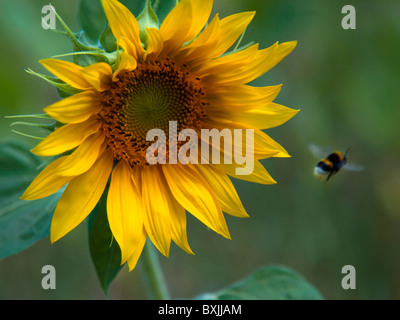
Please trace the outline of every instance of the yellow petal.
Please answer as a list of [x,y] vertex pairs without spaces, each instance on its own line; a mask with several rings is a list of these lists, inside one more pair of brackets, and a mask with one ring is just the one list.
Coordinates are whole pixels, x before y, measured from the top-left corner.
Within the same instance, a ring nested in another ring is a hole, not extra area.
[[[235,137],[233,129],[225,124],[214,122],[210,119],[203,120],[201,136],[200,135],[201,144],[200,161],[202,164],[206,163],[231,163],[240,156],[240,157],[244,154],[245,146],[243,150],[239,150],[239,148],[235,148]],[[246,144],[241,141],[245,141],[242,136],[241,140],[236,139],[239,143]],[[251,157],[254,158],[253,154],[255,153],[251,149]],[[229,121],[227,124],[232,125]]]
[[110,174],[113,164],[113,158],[112,151],[109,149],[102,155],[90,170],[83,174],[73,179],[68,185],[59,201],[54,213],[50,229],[52,243],[58,240],[81,223],[94,208],[98,202],[104,190]]
[[137,62],[133,57],[129,55],[124,52],[122,52],[121,55],[117,70],[114,73],[113,80],[115,81],[116,77],[117,78],[121,71],[130,71],[136,69],[137,63]]
[[100,129],[101,124],[96,118],[90,118],[82,123],[72,124],[68,124],[61,127],[57,129],[53,132],[41,142],[33,149],[30,151],[35,154],[41,156],[50,156],[57,155],[74,148],[81,144],[84,139],[90,135],[96,132]]
[[87,82],[89,82],[97,91],[101,92],[107,90],[110,86],[112,82],[112,70],[109,64],[102,62],[96,63],[88,66],[83,69],[82,73]]
[[130,71],[136,69],[137,65],[137,53],[135,48],[128,38],[124,37],[122,37],[117,40],[118,45],[122,47],[124,51],[121,53],[120,58],[117,69],[114,72],[113,77],[113,81],[115,81],[121,71]]
[[121,249],[121,264],[128,260],[136,252],[141,252],[144,243],[143,238],[143,228],[144,214],[141,197],[137,188],[132,180],[132,170],[129,164],[125,161],[120,161],[113,170],[107,201],[107,212],[109,224],[114,237]]
[[[224,140],[219,149],[223,153],[232,155],[232,161],[235,162],[236,157],[241,156],[253,157],[256,159],[262,159],[272,157],[290,157],[284,148],[272,139],[265,133],[258,129],[255,129],[243,123],[228,121],[217,121],[210,119],[206,119],[202,121],[203,125],[203,129],[207,129],[211,130],[215,128],[220,132],[227,129],[231,131],[230,139],[227,142]],[[238,138],[242,142],[241,151],[239,145],[236,145]],[[247,135],[247,130],[253,131],[253,136]],[[215,144],[211,139],[211,146],[215,149]],[[235,130],[240,130],[238,135],[235,137]],[[204,143],[208,143],[207,138],[205,141],[202,134],[202,140]],[[251,154],[246,154],[248,149]],[[214,160],[212,163],[217,164]],[[232,153],[228,152],[232,149]]]
[[173,216],[171,221],[172,231],[172,240],[183,250],[187,253],[190,254],[194,255],[193,251],[192,250],[189,245],[187,238],[186,223],[186,214],[185,210],[180,204],[176,202],[177,204],[177,208],[180,208],[173,211]]
[[[208,130],[216,129],[220,131],[228,129],[231,130],[231,137],[234,137],[223,144],[221,142],[221,147],[217,148],[221,153],[220,159],[222,158],[222,154],[232,154],[231,160],[232,158],[233,163],[237,163],[236,158],[242,155],[252,159],[263,159],[273,157],[286,158],[291,157],[284,148],[270,137],[264,132],[258,129],[255,129],[243,123],[227,121],[226,122],[216,121],[211,119],[203,120],[203,129],[207,128]],[[240,149],[240,144],[237,143],[237,139],[241,139],[242,143],[241,150]],[[202,134],[202,143],[210,143],[205,139],[204,139]],[[234,130],[240,130],[238,135],[236,137]],[[215,148],[215,143],[211,142],[210,146]],[[216,164],[218,163],[214,160],[210,163]]]
[[[290,156],[284,148],[265,133],[258,129],[254,129],[244,124],[235,124],[234,127],[242,130],[242,144],[243,142],[242,149],[244,154],[246,146],[247,141],[251,141],[249,143],[253,144],[254,148],[254,159],[263,159],[271,157],[280,157],[285,158]],[[247,133],[246,129],[254,130],[254,134],[252,139],[247,140]]]
[[253,18],[256,12],[242,12],[244,13],[235,14],[227,17],[221,20],[221,35],[220,39],[217,44],[209,54],[209,56],[214,58],[218,57],[227,51],[235,42],[239,37],[245,30]]
[[163,48],[164,41],[161,34],[159,30],[154,28],[146,28],[148,39],[146,55],[146,60],[148,58],[147,57],[151,57],[153,59],[157,58],[158,56],[161,52]]
[[173,54],[176,50],[182,46],[191,27],[192,21],[192,4],[190,0],[181,0],[175,7],[167,16],[162,23],[160,27],[160,32],[163,39],[165,43],[164,44],[163,54],[168,55]]
[[280,91],[282,86],[280,85],[276,86],[256,87],[245,85],[238,86],[231,86],[215,88],[213,91],[207,94],[207,100],[211,103],[210,109],[214,108],[214,106],[223,107],[234,110],[237,112],[256,108],[261,105],[265,105],[271,102],[276,98]]
[[88,119],[91,115],[96,114],[102,109],[100,96],[90,91],[85,91],[80,93],[79,93],[61,100],[45,108],[44,111],[48,114],[53,118],[63,123],[77,123],[82,122]]
[[162,166],[163,171],[171,191],[176,200],[188,211],[203,223],[216,232],[230,239],[229,232],[217,198],[207,182],[207,181],[194,170],[190,168],[190,165],[184,165],[177,164],[173,165]]
[[236,109],[213,106],[207,110],[207,115],[210,119],[219,120],[224,119],[236,122],[240,122],[244,123],[250,127],[260,129],[269,129],[281,125],[293,117],[299,110],[291,109],[281,105],[270,102],[266,105],[240,112]]
[[142,177],[141,179],[142,173],[142,167],[140,166],[134,166],[132,169],[132,180],[134,183],[140,194],[141,196],[142,188]]
[[[231,70],[227,70],[224,72],[218,72],[210,73],[202,78],[205,82],[209,84],[207,85],[213,86],[218,82],[218,86],[237,85],[246,84],[251,80],[246,80],[253,77],[257,73],[261,73],[260,71],[263,67],[262,63],[267,64],[273,54],[273,52],[277,50],[279,44],[275,43],[274,45],[266,49],[260,50],[255,51],[253,56],[251,60],[237,68],[231,68]],[[219,66],[220,68],[229,66],[231,64]],[[247,51],[247,49],[242,51]]]
[[248,216],[232,183],[228,177],[224,172],[213,165],[197,165],[192,167],[197,170],[200,174],[202,176],[207,180],[218,199],[220,204],[223,211],[233,216],[244,218]]
[[117,41],[117,45],[121,47],[125,53],[129,54],[131,56],[137,60],[138,59],[137,50],[134,44],[130,41],[128,37],[124,36],[121,36]]
[[48,196],[54,193],[70,181],[74,177],[63,177],[56,174],[58,168],[68,156],[63,157],[59,158],[46,167],[32,182],[21,197],[21,199],[26,200],[34,200],[43,198]]
[[281,61],[288,55],[292,52],[297,45],[297,41],[289,41],[291,42],[280,43],[278,47],[276,51],[275,51],[271,61],[269,61],[268,65],[264,67],[263,71],[262,72],[264,73],[271,69]]
[[259,57],[257,57],[255,63],[245,72],[243,72],[243,79],[244,83],[250,82],[264,74],[275,66],[295,48],[297,42],[293,41],[280,44],[277,43],[268,48],[259,51]]
[[203,28],[207,22],[211,13],[212,8],[213,4],[213,0],[191,0],[192,12],[192,19],[190,28],[188,31],[184,40],[184,42],[191,40],[197,36]]
[[138,242],[136,244],[135,249],[133,253],[129,258],[127,262],[128,263],[129,271],[132,271],[135,267],[140,256],[143,250],[146,241],[147,235],[144,226],[143,226],[142,230],[137,234],[138,240]]
[[203,81],[207,82],[210,86],[218,84],[218,86],[239,85],[248,83],[259,77],[272,68],[294,49],[297,43],[293,41],[281,44],[276,43],[268,48],[261,50],[259,50],[250,63],[246,64],[239,68],[234,68],[229,72],[217,72],[203,77]]
[[272,156],[274,157],[287,158],[290,156],[286,150],[279,144],[270,137],[264,132],[258,129],[254,129],[254,154],[257,159],[262,159],[267,158],[271,156],[271,152],[278,152]]
[[232,72],[232,70],[237,70],[253,62],[253,61],[257,55],[259,44],[255,44],[241,51],[227,55],[202,63],[199,67],[195,69],[200,75],[205,75],[209,74],[214,75],[218,75]]
[[139,26],[137,21],[133,14],[123,5],[119,2],[115,0],[102,0],[103,7],[109,24],[112,31],[117,40],[123,37],[127,37],[130,41],[135,47],[139,57],[144,53],[139,36]]
[[158,166],[149,166],[142,169],[142,192],[143,206],[146,213],[144,222],[147,233],[150,238],[159,251],[166,256],[168,256],[170,247],[171,237],[171,225],[170,208],[168,202],[166,190],[167,186],[160,167]]
[[272,184],[276,184],[276,182],[270,175],[259,161],[255,159],[254,163],[254,167],[252,171],[248,171],[248,173],[239,175],[236,172],[236,168],[243,168],[245,165],[229,164],[216,164],[215,166],[222,170],[227,174],[233,177],[238,179],[256,183],[265,184],[267,185]]
[[172,240],[182,249],[186,252],[190,254],[194,254],[190,247],[188,243],[187,237],[186,222],[186,214],[185,210],[176,200],[173,196],[165,179],[163,176],[164,183],[163,187],[165,187],[163,191],[166,197],[168,204],[170,219],[172,235]]
[[54,59],[44,59],[39,61],[44,67],[60,79],[75,88],[82,90],[88,90],[94,87],[85,79],[82,73],[83,67],[67,61],[58,60]]
[[[180,50],[177,56],[181,59],[186,62],[192,61],[197,59],[200,61],[190,63],[193,69],[199,68],[202,69],[203,63],[199,64],[198,62],[207,59],[211,59],[219,57],[228,50],[245,30],[253,18],[255,13],[256,12],[245,12],[243,13],[235,14],[227,17],[221,20],[220,21],[217,15],[210,24],[204,30],[194,42]],[[232,66],[227,68],[232,70]],[[204,65],[207,67],[207,63]]]
[[220,39],[221,33],[220,20],[218,14],[217,14],[207,27],[204,30],[193,42],[184,47],[179,49],[174,58],[182,63],[190,63],[193,71],[196,65],[198,64],[202,65],[201,61],[202,62],[213,57],[208,55],[217,44]]
[[86,138],[74,152],[66,158],[62,164],[56,169],[56,174],[62,176],[77,176],[82,174],[91,168],[101,154],[102,154],[106,147],[106,144],[104,143],[105,135],[104,133],[100,131]]

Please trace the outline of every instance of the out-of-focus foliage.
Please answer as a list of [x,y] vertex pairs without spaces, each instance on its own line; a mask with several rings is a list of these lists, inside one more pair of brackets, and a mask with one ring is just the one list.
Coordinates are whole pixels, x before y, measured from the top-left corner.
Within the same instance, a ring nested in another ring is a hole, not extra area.
[[[169,259],[160,258],[173,297],[193,297],[202,292],[213,292],[252,273],[262,265],[281,264],[296,270],[315,286],[325,299],[400,299],[400,252],[398,245],[400,234],[400,169],[399,165],[400,147],[398,76],[400,72],[400,3],[395,0],[378,1],[280,0],[215,0],[214,11],[222,17],[242,11],[258,11],[242,41],[257,41],[263,49],[277,41],[299,40],[293,53],[254,84],[259,86],[283,84],[283,88],[276,101],[290,107],[300,108],[301,112],[283,126],[267,132],[284,146],[293,157],[289,159],[268,159],[262,162],[279,183],[270,187],[235,180],[234,184],[250,217],[246,219],[226,218],[233,240],[227,240],[209,231],[192,217],[188,217],[188,239],[196,256],[188,255],[173,246]],[[25,73],[24,66],[45,73],[37,60],[71,51],[70,43],[66,37],[40,27],[41,7],[48,4],[47,0],[0,1],[0,35],[2,39],[0,85],[0,134],[2,138],[15,137],[8,127],[11,121],[2,116],[14,114],[36,113],[58,99],[57,91],[43,81]],[[104,298],[88,253],[87,226],[83,224],[52,246],[47,237],[23,253],[3,259],[0,264],[0,298],[51,298]],[[344,150],[351,146],[349,161],[361,163],[367,168],[361,173],[343,171],[324,184],[314,178],[312,172],[317,161],[307,149],[309,142]],[[129,273],[125,267],[109,287],[108,298],[146,298],[139,276],[140,267]],[[53,0],[53,4],[73,31],[78,31],[78,1]],[[57,289],[45,291],[41,287],[41,268],[49,263],[57,269]],[[342,6],[353,3],[357,13],[357,30],[342,30]],[[344,290],[341,286],[343,265],[354,265],[357,271],[357,290]],[[37,141],[16,137],[33,144]]]
[[18,199],[29,184],[35,177],[37,173],[37,169],[41,163],[38,157],[29,152],[25,145],[15,141],[10,141],[0,145],[0,259],[20,252],[32,245],[42,238],[49,235],[49,230],[52,213],[62,193],[58,192],[45,199],[36,201],[25,201]]
[[214,293],[206,293],[201,295],[196,299],[209,300],[321,300],[322,298],[318,291],[312,286],[301,276],[289,268],[281,266],[271,266],[261,268],[248,277]]

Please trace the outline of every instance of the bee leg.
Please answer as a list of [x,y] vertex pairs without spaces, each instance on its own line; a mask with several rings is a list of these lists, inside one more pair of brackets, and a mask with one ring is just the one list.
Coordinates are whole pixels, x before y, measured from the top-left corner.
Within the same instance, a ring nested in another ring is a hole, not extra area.
[[338,172],[335,170],[333,171],[331,171],[328,176],[325,182],[326,184],[332,176]]

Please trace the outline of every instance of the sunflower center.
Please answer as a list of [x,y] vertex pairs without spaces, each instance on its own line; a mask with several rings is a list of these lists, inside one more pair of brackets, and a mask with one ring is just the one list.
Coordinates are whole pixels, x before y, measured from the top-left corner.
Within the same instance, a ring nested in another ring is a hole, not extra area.
[[205,94],[199,79],[194,76],[186,68],[178,66],[170,59],[140,64],[135,70],[121,74],[118,81],[113,83],[110,89],[103,93],[103,108],[100,114],[103,120],[103,129],[106,133],[108,146],[114,150],[114,157],[118,160],[125,159],[129,161],[131,165],[147,165],[145,154],[147,149],[154,141],[146,141],[146,135],[152,129],[162,129],[167,137],[167,148],[169,135],[169,125],[171,121],[176,121],[177,127],[177,132],[188,128],[200,131],[201,120],[204,116],[204,110],[206,105]]

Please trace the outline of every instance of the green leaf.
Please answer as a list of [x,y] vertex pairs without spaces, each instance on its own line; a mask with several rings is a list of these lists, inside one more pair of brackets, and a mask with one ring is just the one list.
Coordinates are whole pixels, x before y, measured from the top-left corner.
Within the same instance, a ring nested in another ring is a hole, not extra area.
[[88,224],[89,234],[89,247],[92,260],[102,289],[106,296],[108,291],[109,286],[120,270],[121,268],[121,252],[117,243],[114,239],[108,223],[106,208],[106,201],[108,190],[106,189],[101,199],[95,208],[89,216]]
[[27,145],[14,141],[0,142],[0,258],[2,258],[18,253],[32,245],[41,239],[49,235],[50,231],[50,225],[53,212],[62,192],[58,192],[44,199],[31,201],[19,200],[20,197],[31,182],[39,172],[38,168],[41,163],[40,159],[31,153]]
[[81,27],[85,33],[87,38],[95,44],[99,38],[101,34],[104,30],[106,25],[106,18],[100,0],[81,0],[79,7],[78,19]]
[[112,52],[116,50],[117,50],[116,38],[115,37],[112,33],[111,28],[110,29],[108,22],[104,30],[101,35],[99,40],[102,47],[103,47],[106,52]]
[[153,7],[157,15],[158,19],[160,22],[160,24],[175,6],[176,6],[177,2],[176,0],[156,0],[153,5]]
[[215,293],[208,293],[200,295],[197,299],[206,300],[206,299],[213,300],[319,300],[324,299],[316,289],[300,275],[289,268],[282,266],[268,266],[260,269],[253,274],[243,280],[236,283]]
[[[131,11],[132,14],[137,18],[138,16],[145,6],[146,0],[122,0],[118,1],[120,2]],[[166,0],[162,0],[160,1],[164,1]]]

